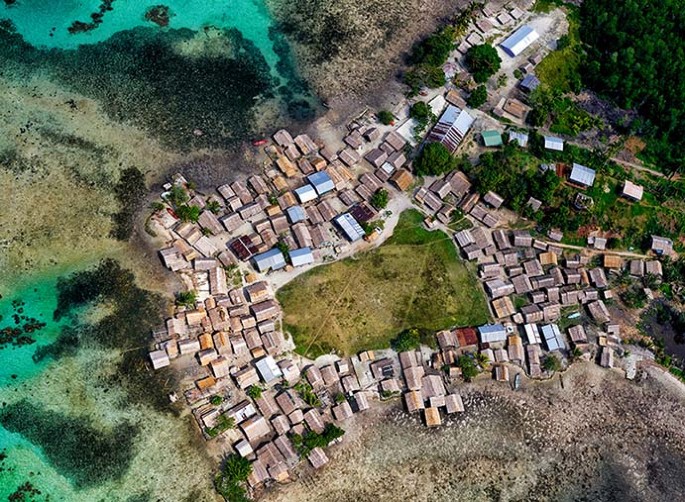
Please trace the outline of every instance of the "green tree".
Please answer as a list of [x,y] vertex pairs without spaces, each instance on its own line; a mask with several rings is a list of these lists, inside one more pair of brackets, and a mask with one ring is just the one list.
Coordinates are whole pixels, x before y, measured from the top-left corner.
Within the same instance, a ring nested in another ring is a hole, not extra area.
[[412,328],[403,331],[395,338],[391,341],[391,345],[394,350],[398,352],[403,352],[416,349],[421,345],[421,335],[418,329]]
[[466,52],[465,62],[474,79],[478,83],[482,83],[486,82],[488,78],[496,73],[500,69],[501,63],[501,59],[497,53],[496,49],[492,45],[486,44],[473,46]]
[[247,389],[246,394],[253,399],[257,399],[261,398],[263,391],[263,389],[258,385],[252,385]]
[[472,358],[467,355],[463,355],[458,358],[457,362],[457,366],[461,369],[462,375],[465,381],[469,382],[478,375],[479,371],[477,367]]
[[544,360],[542,365],[544,369],[550,372],[555,372],[561,370],[561,361],[557,356],[553,354],[549,354]]
[[226,458],[222,472],[215,478],[215,487],[218,493],[222,495],[227,500],[231,502],[245,502],[249,500],[245,491],[244,484],[252,471],[252,465],[249,460],[238,455],[232,455]]
[[377,113],[378,120],[385,125],[389,125],[394,122],[395,118],[393,114],[390,111],[386,110],[382,110]]
[[455,169],[457,161],[450,153],[448,149],[441,143],[428,143],[423,149],[417,158],[414,163],[414,169],[417,174],[422,175],[440,175],[451,171]]
[[171,188],[169,192],[168,199],[172,204],[173,206],[178,207],[186,203],[190,199],[186,191],[182,186],[178,184],[174,184]]
[[380,188],[374,194],[370,200],[371,205],[379,210],[386,208],[388,204],[389,200],[389,194],[386,189]]
[[480,107],[486,103],[488,96],[486,87],[484,85],[480,85],[471,93],[467,100],[467,105],[470,107],[475,109]]
[[219,395],[214,395],[210,397],[209,401],[212,405],[216,406],[220,405],[223,401],[223,398]]
[[422,122],[427,123],[432,115],[431,109],[424,101],[418,101],[412,105],[409,112],[410,117]]
[[208,210],[214,214],[218,214],[221,210],[221,205],[217,200],[213,199],[206,203],[206,209]]

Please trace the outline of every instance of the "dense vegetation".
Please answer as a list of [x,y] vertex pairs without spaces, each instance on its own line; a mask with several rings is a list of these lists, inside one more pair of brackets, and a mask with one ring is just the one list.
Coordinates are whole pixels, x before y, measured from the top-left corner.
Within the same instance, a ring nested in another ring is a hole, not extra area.
[[134,455],[133,448],[137,429],[127,424],[122,424],[110,430],[101,430],[84,418],[67,416],[58,412],[38,407],[25,400],[3,406],[0,415],[0,423],[7,430],[20,434],[33,443],[40,447],[52,466],[59,472],[70,479],[78,489],[96,486],[104,482],[119,478],[125,474]]
[[622,107],[636,109],[645,118],[634,129],[647,135],[652,139],[648,144],[648,151],[667,172],[684,171],[685,161],[685,39],[682,35],[685,24],[685,9],[682,0],[629,0],[618,2],[611,0],[588,0],[583,2],[580,11],[580,36],[586,45],[587,58],[582,70],[585,81],[601,93],[613,99]]
[[128,240],[132,235],[134,223],[134,216],[140,207],[146,192],[145,178],[142,172],[136,167],[131,167],[126,169],[122,172],[119,180],[115,187],[114,192],[120,207],[119,211],[113,216],[114,227],[111,233],[113,237],[119,240]]
[[422,150],[414,162],[414,171],[419,175],[440,175],[451,171],[456,168],[457,161],[450,153],[448,149],[441,143],[434,142],[426,145]]
[[465,56],[465,62],[474,79],[478,83],[483,83],[487,81],[489,77],[495,74],[500,68],[502,62],[495,48],[489,44],[482,44],[470,47]]

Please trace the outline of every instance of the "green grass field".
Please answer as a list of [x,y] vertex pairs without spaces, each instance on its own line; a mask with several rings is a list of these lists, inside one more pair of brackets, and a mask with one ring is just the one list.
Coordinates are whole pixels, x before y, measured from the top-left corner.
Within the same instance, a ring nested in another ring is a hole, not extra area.
[[437,330],[455,326],[471,326],[486,323],[489,317],[487,305],[474,271],[458,257],[457,251],[449,236],[440,231],[429,232],[422,225],[423,216],[418,211],[410,210],[402,214],[392,237],[379,248],[339,262],[317,268],[299,277],[278,291],[278,298],[283,307],[285,328],[293,336],[299,353],[314,357],[334,350],[341,354],[352,354],[362,350],[388,347],[392,338],[406,328],[415,327]]

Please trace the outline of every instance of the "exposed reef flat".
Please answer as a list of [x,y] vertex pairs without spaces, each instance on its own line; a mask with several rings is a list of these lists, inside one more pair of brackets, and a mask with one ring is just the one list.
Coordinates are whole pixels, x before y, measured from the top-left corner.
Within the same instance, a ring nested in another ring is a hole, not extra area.
[[452,2],[444,0],[363,0],[267,0],[275,18],[281,23],[281,29],[292,38],[302,74],[318,94],[335,108],[338,102],[359,101],[374,106],[374,97],[369,95],[378,92],[377,101],[390,100],[389,94],[403,92],[393,78],[395,74],[404,64],[404,56],[417,40],[431,32],[442,19],[450,17],[468,2],[463,0]]
[[558,378],[542,383],[527,383],[518,394],[491,382],[479,382],[462,391],[466,412],[441,430],[429,430],[399,409],[386,408],[347,429],[346,446],[332,453],[330,465],[309,478],[306,483],[294,483],[266,496],[266,501],[291,501],[325,499],[340,501],[377,500],[444,500],[467,501],[509,500],[670,500],[679,498],[685,488],[680,470],[685,461],[684,396],[683,386],[656,367],[647,371],[648,377],[636,384],[592,364],[578,364],[562,375],[563,389]]

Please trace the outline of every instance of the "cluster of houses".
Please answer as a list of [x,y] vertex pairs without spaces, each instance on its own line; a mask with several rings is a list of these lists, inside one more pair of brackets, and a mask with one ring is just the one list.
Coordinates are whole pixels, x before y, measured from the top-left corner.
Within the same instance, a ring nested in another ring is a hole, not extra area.
[[[195,258],[217,258],[222,266],[228,267],[241,262],[251,262],[256,271],[263,273],[292,266],[306,266],[322,259],[323,249],[332,247],[338,235],[352,243],[362,239],[373,240],[378,234],[368,233],[362,227],[379,216],[370,201],[379,190],[391,187],[403,191],[413,184],[413,176],[404,166],[407,161],[404,152],[406,141],[395,131],[390,131],[382,138],[379,129],[362,126],[354,129],[344,139],[346,146],[338,152],[317,144],[305,133],[294,138],[284,129],[274,134],[274,143],[265,149],[274,162],[264,175],[258,174],[217,187],[217,193],[206,196],[195,193],[188,203],[201,209],[197,223],[179,221],[173,210],[158,212],[154,218],[165,231],[170,245],[159,252],[166,267],[173,271],[191,269]],[[165,187],[170,190],[174,184],[188,187],[183,175],[177,175],[172,183]]]

